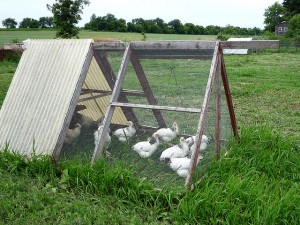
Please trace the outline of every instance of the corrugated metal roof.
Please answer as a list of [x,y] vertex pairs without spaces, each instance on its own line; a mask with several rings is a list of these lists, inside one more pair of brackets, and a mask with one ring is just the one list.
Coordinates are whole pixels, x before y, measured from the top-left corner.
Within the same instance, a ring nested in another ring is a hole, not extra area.
[[24,155],[30,156],[34,149],[36,154],[52,154],[64,125],[66,117],[69,113],[70,105],[75,94],[76,87],[81,84],[79,81],[85,64],[90,53],[90,48],[93,41],[90,39],[72,40],[31,40],[20,61],[5,99],[0,112],[0,148],[3,149],[7,142],[9,145],[9,149]]
[[[248,54],[248,49],[223,49],[223,53],[226,54]],[[230,38],[226,41],[251,41],[254,39],[252,38]]]

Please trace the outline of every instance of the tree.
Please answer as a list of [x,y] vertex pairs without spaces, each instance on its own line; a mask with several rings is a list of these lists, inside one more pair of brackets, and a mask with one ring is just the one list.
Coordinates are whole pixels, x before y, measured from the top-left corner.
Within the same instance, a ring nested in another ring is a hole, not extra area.
[[166,33],[168,29],[168,27],[166,23],[165,23],[163,19],[157,17],[157,18],[153,20],[153,21],[157,27],[156,33]]
[[27,18],[22,18],[24,19],[20,22],[19,27],[20,28],[38,28],[39,26],[39,22],[36,20],[35,19],[26,17]]
[[185,23],[184,25],[184,29],[186,34],[196,34],[196,26],[192,23]]
[[274,32],[275,28],[276,25],[281,22],[285,20],[286,20],[285,13],[286,15],[286,11],[285,9],[282,5],[277,2],[274,3],[274,4],[268,7],[265,11],[264,15],[265,17],[264,24],[266,24],[265,29],[267,31]]
[[52,27],[54,26],[53,21],[53,17],[40,17],[39,20],[39,27],[42,28],[47,28]]
[[238,33],[242,30],[238,27],[235,27],[230,25],[229,23],[228,25],[225,25],[227,26],[223,28],[222,31],[223,34],[231,35],[235,35],[240,34]]
[[16,23],[15,19],[12,18],[8,18],[2,21],[2,25],[7,28],[16,28],[17,22]]
[[173,33],[178,34],[184,34],[185,30],[184,32],[184,27],[180,20],[179,19],[175,19],[171,21],[168,24],[169,27],[171,27],[169,28],[173,30]]
[[105,30],[106,24],[106,23],[103,18],[104,17],[98,17],[94,14],[93,14],[90,19],[90,22],[85,24],[84,27],[86,29],[96,31]]
[[127,32],[126,20],[122,19],[118,19],[117,24],[117,31],[120,32]]
[[113,14],[108,13],[107,15],[103,17],[103,19],[105,22],[105,29],[103,30],[110,31],[116,31],[117,29],[118,20],[117,19]]
[[210,35],[216,35],[221,32],[221,27],[212,25],[207,25],[209,26],[206,26],[205,30],[205,34]]
[[300,0],[284,0],[282,4],[286,11],[287,17],[290,18],[297,14],[300,14]]
[[300,14],[297,14],[295,15],[290,19],[287,33],[287,37],[296,38],[294,39],[300,40]]
[[262,30],[260,28],[256,27],[252,28],[249,28],[248,31],[249,35],[258,35],[262,34]]
[[140,33],[145,32],[149,32],[148,25],[145,21],[144,19],[140,18],[135,18],[137,19],[132,19],[132,22],[131,22],[126,25],[130,26],[128,28],[128,30],[132,30],[130,31]]
[[55,0],[56,2],[51,6],[47,3],[47,7],[53,14],[53,20],[54,24],[58,27],[58,31],[56,33],[56,37],[65,38],[69,38],[76,37],[78,38],[79,29],[75,26],[81,19],[82,9],[83,9],[85,5],[89,5],[89,0]]

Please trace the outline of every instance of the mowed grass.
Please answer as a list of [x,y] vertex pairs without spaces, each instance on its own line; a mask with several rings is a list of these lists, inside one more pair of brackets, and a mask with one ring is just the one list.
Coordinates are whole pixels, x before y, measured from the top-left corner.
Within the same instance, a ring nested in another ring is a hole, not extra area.
[[[27,39],[51,39],[55,38],[56,31],[52,29],[34,30],[29,29],[25,31],[16,29],[17,30],[10,30],[0,29],[0,48],[3,48],[4,43],[21,42]],[[133,41],[141,41],[145,37],[138,33],[104,32],[97,32],[85,30],[80,30],[79,34],[79,38],[90,38],[96,41],[126,41],[124,42]],[[215,40],[217,36],[213,35],[183,35],[171,34],[173,35],[165,34],[146,34],[146,40]]]
[[[133,168],[124,163],[118,164],[100,160],[92,167],[80,158],[59,161],[57,165],[52,164],[49,157],[44,157],[40,160],[34,157],[32,162],[3,150],[0,154],[0,170],[1,174],[0,189],[0,224],[39,224],[43,223],[54,224],[300,224],[300,153],[299,140],[300,136],[299,125],[300,120],[298,108],[300,102],[299,75],[299,53],[260,52],[247,55],[232,56],[226,55],[225,61],[241,138],[239,142],[232,140],[227,149],[229,153],[218,161],[213,161],[206,169],[199,184],[194,184],[194,191],[186,193],[182,190],[165,188],[160,192],[155,191],[153,185],[147,178],[136,178]],[[1,104],[7,91],[17,65],[13,62],[0,62]]]
[[300,116],[298,108],[300,104],[300,71],[299,69],[300,53],[260,53],[255,54],[238,56],[230,55],[225,56],[225,61],[235,108],[238,124],[240,126],[248,126],[257,125],[259,126],[270,125],[273,130],[282,132],[285,136],[293,136],[300,139]]

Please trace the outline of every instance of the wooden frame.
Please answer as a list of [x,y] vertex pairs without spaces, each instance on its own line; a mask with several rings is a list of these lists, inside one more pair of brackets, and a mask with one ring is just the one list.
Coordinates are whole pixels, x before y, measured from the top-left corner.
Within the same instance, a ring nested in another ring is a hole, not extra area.
[[[237,48],[240,49],[245,48],[250,49],[273,48],[278,48],[279,41],[237,41],[232,42],[220,41],[151,41],[150,42],[112,43],[98,43],[94,44],[93,49],[96,54],[103,54],[100,52],[111,51],[125,51],[118,75],[115,82],[109,107],[105,115],[103,129],[99,131],[98,143],[96,145],[91,163],[93,164],[98,156],[102,154],[103,142],[104,135],[108,130],[115,107],[127,108],[129,109],[136,108],[151,109],[153,112],[160,126],[165,126],[164,120],[159,110],[165,110],[183,112],[196,113],[200,114],[196,138],[196,149],[191,158],[190,170],[186,180],[186,187],[191,188],[198,157],[200,152],[200,141],[203,134],[208,112],[208,108],[211,96],[212,89],[214,81],[216,86],[216,123],[215,127],[216,145],[216,158],[220,159],[221,125],[221,97],[220,88],[223,84],[232,128],[234,136],[239,139],[237,127],[232,100],[229,87],[223,55],[223,49]],[[203,59],[212,58],[212,62],[203,103],[201,109],[191,108],[186,108],[170,106],[158,106],[139,60],[140,58],[155,59],[180,59],[184,58],[195,59]],[[124,92],[121,87],[129,61],[131,62],[136,73],[143,90],[143,94],[139,93],[147,98],[149,105],[137,104],[133,104],[126,101],[119,102],[120,93],[129,94],[135,93],[135,91]],[[109,62],[104,57],[105,67],[109,71],[105,74],[113,74],[107,63]],[[103,64],[98,56],[99,65]]]

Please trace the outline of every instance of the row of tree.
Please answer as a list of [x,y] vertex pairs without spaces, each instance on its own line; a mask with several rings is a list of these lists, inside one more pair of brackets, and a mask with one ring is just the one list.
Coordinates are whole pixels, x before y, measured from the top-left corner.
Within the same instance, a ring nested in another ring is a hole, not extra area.
[[[96,31],[128,32],[147,33],[181,34],[209,35],[216,35],[220,33],[220,32],[231,35],[258,35],[262,33],[261,29],[256,27],[252,28],[244,28],[236,27],[229,25],[225,27],[216,26],[212,25],[206,27],[189,23],[182,24],[179,19],[175,19],[167,23],[163,19],[159,18],[154,19],[150,20],[146,20],[139,18],[134,19],[130,22],[126,23],[126,20],[122,19],[118,19],[112,14],[108,14],[102,17],[97,17],[94,13],[89,22],[84,25],[85,29]],[[42,17],[37,20],[30,18],[25,18],[19,23],[19,28],[47,28],[56,27],[56,24],[54,22],[53,17]],[[7,28],[16,28],[17,24],[16,20],[12,18],[8,18],[2,21],[2,25]]]
[[126,32],[149,33],[179,34],[214,35],[220,34],[220,32],[233,35],[258,35],[262,33],[261,29],[256,27],[252,28],[246,28],[236,27],[229,25],[225,27],[215,26],[211,25],[206,27],[198,25],[194,25],[193,23],[187,23],[183,24],[179,19],[175,19],[167,23],[163,19],[159,18],[147,20],[140,18],[133,19],[132,21],[127,23],[124,19],[120,19],[116,18],[113,14],[108,14],[102,17],[97,17],[94,13],[89,22],[85,24],[84,28],[89,30],[98,31],[107,31]]
[[[19,28],[47,28],[54,27],[55,25],[53,21],[53,17],[40,17],[39,20],[38,20],[31,18],[27,18],[29,17],[25,18],[19,23]],[[8,18],[2,21],[2,25],[7,28],[16,28],[18,24],[14,18]]]

